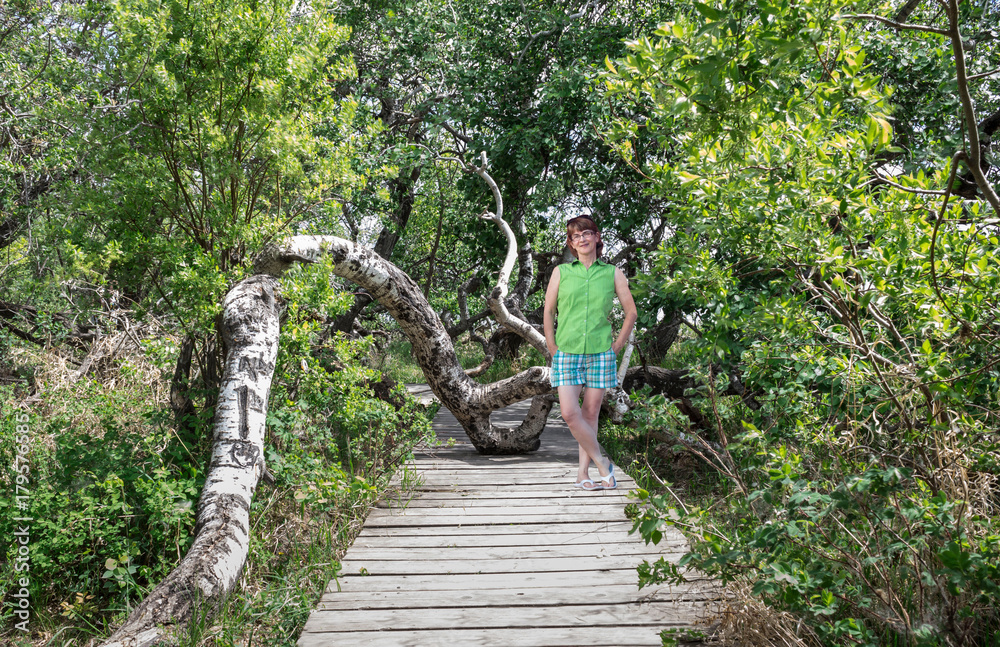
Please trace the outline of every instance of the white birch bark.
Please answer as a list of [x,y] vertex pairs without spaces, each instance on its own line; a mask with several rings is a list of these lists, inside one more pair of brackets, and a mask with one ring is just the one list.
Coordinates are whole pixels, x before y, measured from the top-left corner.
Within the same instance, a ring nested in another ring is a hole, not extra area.
[[427,301],[418,285],[403,271],[368,249],[335,236],[295,236],[265,251],[258,260],[255,270],[278,276],[294,262],[313,262],[325,253],[334,259],[334,273],[363,287],[393,316],[411,343],[414,357],[422,369],[429,386],[444,406],[450,410],[463,427],[478,452],[489,454],[515,454],[536,450],[552,403],[546,400],[535,402],[525,419],[518,427],[494,425],[489,419],[492,412],[530,397],[548,394],[551,390],[548,367],[533,367],[513,377],[488,385],[479,384],[468,376],[460,364],[451,339],[437,314]]
[[277,354],[280,320],[283,308],[277,280],[269,276],[253,276],[236,285],[224,299],[223,334],[228,350],[215,416],[211,462],[199,503],[194,543],[175,569],[152,591],[115,634],[104,643],[104,647],[142,647],[160,642],[170,630],[181,626],[189,620],[195,605],[216,604],[233,588],[242,569],[249,548],[250,506],[254,491],[265,468],[263,442],[268,397]]
[[603,405],[611,420],[615,424],[621,424],[624,420],[625,415],[632,409],[632,402],[622,386],[626,377],[634,347],[635,334],[633,329],[629,336],[628,342],[623,352],[621,362],[617,374],[617,387],[610,389],[606,392]]
[[503,218],[503,201],[501,192],[496,182],[488,172],[486,152],[482,152],[480,166],[469,164],[459,158],[446,157],[441,159],[458,162],[466,171],[477,174],[489,187],[493,195],[496,206],[495,213],[485,212],[479,217],[493,222],[500,228],[507,242],[507,250],[504,263],[498,276],[497,283],[487,300],[488,305],[499,325],[508,329],[523,338],[541,353],[543,357],[549,358],[547,346],[543,335],[528,322],[511,313],[506,305],[505,300],[509,292],[509,284],[514,265],[517,259],[517,241],[513,230]]

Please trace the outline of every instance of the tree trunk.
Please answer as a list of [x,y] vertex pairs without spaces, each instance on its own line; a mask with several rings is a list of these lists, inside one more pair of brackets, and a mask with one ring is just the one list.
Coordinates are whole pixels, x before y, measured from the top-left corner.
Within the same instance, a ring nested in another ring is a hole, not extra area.
[[[391,221],[383,227],[374,245],[374,251],[387,261],[391,259],[393,251],[408,223],[415,201],[415,186],[423,169],[420,165],[411,169],[409,174],[401,174],[390,182],[390,191],[399,206],[392,215]],[[333,327],[338,331],[351,334],[355,321],[360,314],[373,300],[371,295],[363,292],[356,295],[353,303],[349,309],[335,320]]]
[[663,359],[678,337],[681,324],[681,316],[679,311],[672,311],[662,318],[645,338],[644,351],[643,356],[651,362],[658,362]]
[[254,491],[265,469],[263,447],[267,402],[277,354],[281,315],[284,307],[277,280],[269,276],[254,276],[239,283],[228,294],[224,304],[223,335],[228,350],[216,410],[211,463],[199,504],[193,545],[177,567],[152,591],[115,634],[105,643],[103,647],[142,647],[158,643],[169,630],[184,626],[198,604],[217,605],[234,586],[245,562],[249,546],[250,506]]
[[[147,597],[103,647],[144,647],[161,642],[167,633],[182,627],[190,620],[196,605],[216,606],[234,587],[248,553],[251,503],[256,486],[266,472],[263,445],[268,398],[276,360],[283,303],[276,278],[295,261],[312,262],[325,252],[335,259],[335,273],[362,286],[392,314],[411,341],[415,355],[434,393],[461,423],[478,451],[493,454],[511,454],[537,450],[553,401],[541,395],[551,392],[548,367],[535,367],[495,384],[481,385],[469,378],[461,367],[447,331],[417,285],[409,276],[374,252],[337,237],[296,236],[280,247],[270,246],[257,261],[258,274],[238,283],[225,298],[222,326],[226,360],[216,408],[211,465],[199,504],[194,544],[177,567]],[[491,423],[491,412],[535,395],[525,420],[514,428]]]
[[411,343],[413,355],[422,369],[430,387],[443,405],[451,411],[467,433],[478,452],[489,454],[515,454],[536,450],[552,402],[536,399],[525,421],[517,427],[506,427],[493,424],[489,415],[494,411],[530,397],[546,394],[551,391],[548,367],[534,367],[506,380],[488,385],[480,385],[467,376],[456,355],[451,337],[415,282],[404,272],[372,251],[341,238],[330,236],[295,236],[280,247],[270,247],[257,261],[257,271],[277,276],[295,261],[313,262],[322,254],[330,254],[335,262],[334,273],[361,286],[385,307],[397,322]]

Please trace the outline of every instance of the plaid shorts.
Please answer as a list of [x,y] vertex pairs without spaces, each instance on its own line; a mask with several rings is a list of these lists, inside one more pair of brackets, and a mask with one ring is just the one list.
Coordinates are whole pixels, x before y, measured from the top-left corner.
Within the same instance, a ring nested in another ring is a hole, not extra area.
[[602,353],[586,354],[567,354],[557,349],[552,361],[551,383],[553,387],[583,384],[590,388],[600,388],[609,389],[617,386],[617,362],[615,353],[611,348]]

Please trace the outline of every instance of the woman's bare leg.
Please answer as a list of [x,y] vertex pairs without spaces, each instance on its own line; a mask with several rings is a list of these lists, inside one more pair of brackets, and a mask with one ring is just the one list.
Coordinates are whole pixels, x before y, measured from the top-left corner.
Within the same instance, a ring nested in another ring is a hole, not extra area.
[[[583,385],[569,385],[558,387],[561,415],[580,446],[577,482],[587,478],[591,460],[597,465],[600,475],[605,476],[609,473],[610,461],[603,456],[597,437],[597,420],[604,393],[603,389],[588,388],[584,390]],[[578,398],[583,390],[583,404],[582,409]]]

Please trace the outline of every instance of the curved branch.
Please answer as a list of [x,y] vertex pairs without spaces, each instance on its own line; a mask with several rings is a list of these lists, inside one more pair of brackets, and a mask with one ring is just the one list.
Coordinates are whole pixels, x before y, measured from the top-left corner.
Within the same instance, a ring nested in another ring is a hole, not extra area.
[[[461,366],[447,330],[424,296],[420,288],[405,272],[368,249],[334,236],[296,236],[289,239],[280,247],[271,247],[260,256],[255,266],[257,271],[278,275],[295,262],[313,262],[325,253],[335,261],[334,273],[363,287],[388,310],[411,343],[414,356],[421,367],[430,387],[445,407],[449,409],[466,431],[477,450],[483,453],[520,453],[537,449],[537,438],[531,439],[536,427],[505,428],[493,425],[489,419],[491,412],[529,397],[546,394],[551,391],[548,368],[535,366],[510,379],[487,385],[478,384],[467,375]],[[544,427],[544,419],[534,421],[539,435]]]
[[503,219],[503,199],[497,184],[487,171],[487,158],[485,151],[481,153],[481,166],[467,164],[459,158],[441,158],[460,163],[466,171],[475,173],[485,181],[493,194],[496,205],[496,213],[484,212],[480,218],[494,222],[504,234],[507,241],[507,251],[504,262],[499,274],[496,286],[488,298],[487,302],[498,323],[522,337],[545,357],[549,357],[548,350],[543,335],[528,322],[510,312],[505,302],[508,293],[510,277],[517,258],[517,239],[512,229]]
[[931,190],[908,187],[895,182],[884,177],[875,172],[874,174],[876,178],[875,182],[887,185],[902,191],[922,195],[945,196],[947,191]]
[[967,165],[979,188],[998,216],[1000,216],[1000,198],[982,171],[982,153],[979,133],[975,110],[969,89],[964,50],[960,31],[957,0],[948,0],[947,9],[949,24],[947,34],[951,40],[956,67],[956,74],[960,99],[966,124],[966,129],[969,140]]

